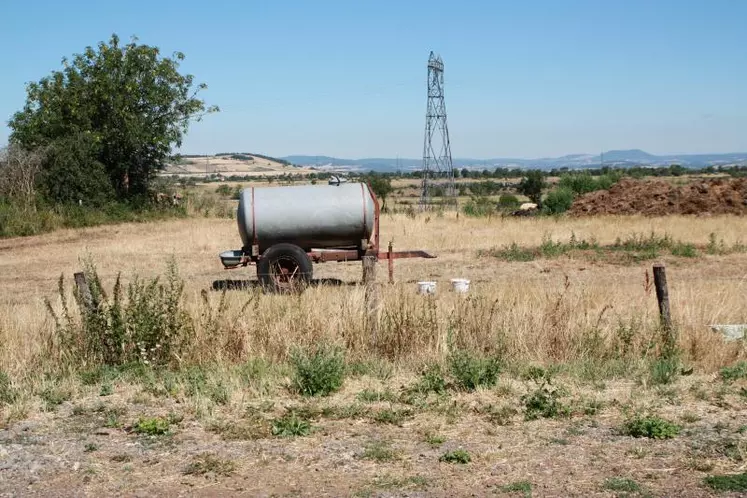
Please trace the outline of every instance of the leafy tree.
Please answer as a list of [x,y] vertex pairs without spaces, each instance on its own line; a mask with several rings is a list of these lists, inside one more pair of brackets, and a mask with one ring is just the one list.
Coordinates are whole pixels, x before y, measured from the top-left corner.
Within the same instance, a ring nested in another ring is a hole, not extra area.
[[388,196],[393,190],[391,183],[391,179],[389,176],[372,173],[363,178],[370,186],[373,190],[375,194],[381,201],[381,209],[384,210],[386,205],[386,200]]
[[[64,192],[50,192],[58,200],[71,200],[86,196],[91,186],[84,178],[91,176],[93,184],[100,184],[103,177],[119,198],[126,199],[147,193],[149,183],[171,153],[172,148],[180,146],[191,120],[199,120],[204,114],[217,111],[217,107],[208,107],[196,95],[207,86],[202,84],[194,86],[192,75],[181,75],[178,68],[185,55],[177,51],[172,58],[162,57],[158,48],[137,43],[136,38],[123,46],[115,33],[107,43],[101,41],[96,48],[88,47],[83,52],[63,61],[63,69],[27,85],[27,98],[24,108],[13,115],[8,124],[12,130],[11,141],[29,149],[47,145],[58,152],[43,165],[48,191],[57,183],[67,183],[68,174],[72,174],[73,182],[63,187]],[[70,146],[74,148],[69,152],[64,149]]]
[[543,172],[539,170],[531,170],[527,172],[526,176],[522,179],[517,188],[520,193],[530,198],[535,203],[540,204],[542,192],[546,185]]

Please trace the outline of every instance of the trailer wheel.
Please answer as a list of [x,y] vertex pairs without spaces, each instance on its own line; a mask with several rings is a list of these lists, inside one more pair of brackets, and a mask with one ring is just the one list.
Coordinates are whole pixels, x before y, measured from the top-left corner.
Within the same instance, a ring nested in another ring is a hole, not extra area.
[[300,292],[308,284],[312,277],[313,269],[312,261],[303,249],[293,244],[285,243],[279,243],[268,248],[257,263],[257,274],[261,285],[266,289],[273,292],[284,293]]

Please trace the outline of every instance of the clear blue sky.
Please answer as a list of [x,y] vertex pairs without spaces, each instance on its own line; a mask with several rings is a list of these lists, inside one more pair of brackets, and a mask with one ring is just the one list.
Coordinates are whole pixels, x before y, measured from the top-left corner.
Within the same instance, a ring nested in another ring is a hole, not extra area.
[[161,47],[164,53],[180,50],[188,56],[181,68],[210,86],[203,97],[223,110],[191,128],[181,151],[188,153],[247,151],[276,155],[303,154],[348,157],[419,157],[422,153],[428,51],[440,52],[445,62],[446,99],[454,157],[539,157],[637,147],[653,153],[747,152],[747,0],[642,0],[428,1],[198,1],[131,0],[120,2],[73,0],[67,2],[3,0],[0,6],[0,145],[8,140],[7,119],[24,104],[24,84],[60,67],[60,60],[116,33],[124,40],[136,34],[141,42]]

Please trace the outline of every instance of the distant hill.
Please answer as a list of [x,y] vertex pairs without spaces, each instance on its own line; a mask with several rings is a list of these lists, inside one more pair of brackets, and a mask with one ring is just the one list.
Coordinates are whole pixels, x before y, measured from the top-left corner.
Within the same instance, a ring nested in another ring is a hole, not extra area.
[[[732,164],[747,165],[747,153],[680,155],[653,155],[638,149],[629,150],[611,150],[600,155],[584,154],[575,154],[554,158],[523,159],[507,158],[474,159],[470,158],[453,158],[454,167],[473,169],[494,169],[498,167],[530,169],[579,168],[591,168],[605,166],[625,167],[638,165],[649,166],[665,166],[676,164],[691,168]],[[307,167],[372,171],[379,171],[416,170],[422,168],[422,160],[401,158],[376,158],[348,159],[325,156],[294,155],[281,158],[293,164]]]

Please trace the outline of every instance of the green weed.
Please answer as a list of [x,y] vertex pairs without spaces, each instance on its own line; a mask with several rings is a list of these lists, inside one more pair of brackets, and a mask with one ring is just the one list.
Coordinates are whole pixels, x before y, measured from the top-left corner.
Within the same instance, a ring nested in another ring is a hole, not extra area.
[[344,353],[340,348],[323,344],[310,351],[303,350],[296,348],[291,352],[291,362],[294,369],[293,385],[297,392],[305,396],[326,396],[340,389],[344,380],[345,368]]
[[133,431],[138,434],[153,436],[165,435],[170,433],[171,422],[166,418],[160,417],[141,417],[133,426]]
[[530,498],[532,495],[532,484],[528,481],[518,481],[504,486],[499,489],[503,492],[508,493],[522,493],[525,498]]
[[271,431],[274,436],[285,437],[305,436],[310,434],[312,428],[309,422],[299,417],[296,413],[292,411],[280,418],[275,420],[272,425]]
[[671,422],[656,416],[646,416],[636,415],[624,422],[623,433],[636,438],[645,437],[655,439],[668,439],[673,438],[679,434],[681,427]]
[[733,491],[734,492],[747,492],[747,472],[743,473],[730,475],[719,475],[709,476],[704,479],[704,483],[713,490],[725,492]]
[[736,380],[747,379],[747,361],[741,361],[733,365],[724,367],[720,370],[719,374],[721,379],[726,383],[730,383],[736,381]]
[[468,391],[472,391],[480,387],[489,387],[495,385],[501,370],[500,362],[495,358],[485,357],[481,357],[464,350],[458,350],[451,353],[448,360],[451,375],[454,377],[457,386]]
[[463,464],[467,464],[471,462],[471,457],[469,453],[465,450],[461,449],[456,450],[448,451],[443,454],[439,459],[440,462],[452,463]]

